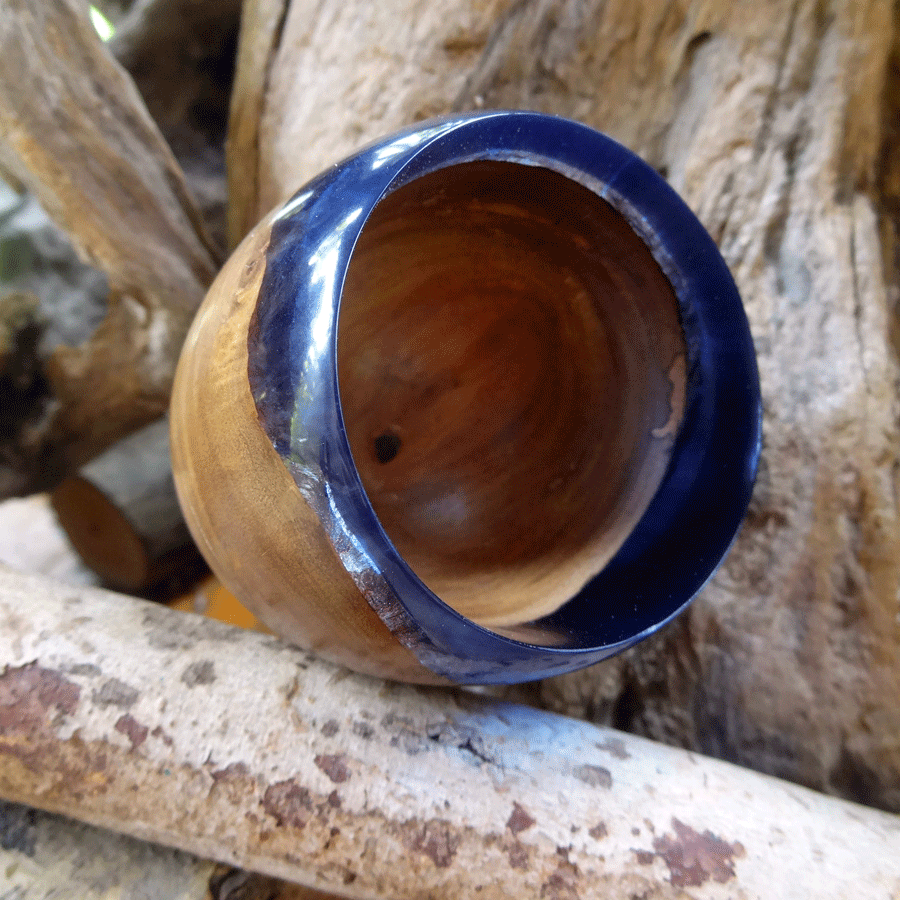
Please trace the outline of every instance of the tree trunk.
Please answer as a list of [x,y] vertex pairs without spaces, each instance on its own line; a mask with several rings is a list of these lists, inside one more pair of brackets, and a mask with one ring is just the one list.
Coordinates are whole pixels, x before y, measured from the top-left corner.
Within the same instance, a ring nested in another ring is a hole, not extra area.
[[398,0],[369,5],[251,0],[242,38],[230,156],[230,183],[242,185],[231,207],[232,239],[321,168],[385,132],[430,115],[483,107],[526,107],[580,119],[629,145],[662,171],[699,214],[731,266],[744,298],[758,350],[765,404],[765,448],[752,510],[729,559],[683,620],[622,659],[515,693],[559,710],[593,718],[886,808],[900,809],[900,639],[897,632],[900,549],[895,301],[900,153],[898,145],[897,11],[888,0],[765,0],[751,5],[718,1],[538,0],[451,4]]

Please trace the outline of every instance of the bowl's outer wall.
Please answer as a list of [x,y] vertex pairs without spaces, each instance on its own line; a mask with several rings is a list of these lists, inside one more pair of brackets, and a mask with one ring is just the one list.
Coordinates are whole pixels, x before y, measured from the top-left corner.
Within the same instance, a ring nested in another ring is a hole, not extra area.
[[277,634],[360,672],[407,681],[433,683],[442,680],[423,665],[393,634],[363,598],[334,549],[317,515],[306,501],[260,424],[247,379],[247,334],[263,274],[271,224],[264,219],[232,255],[210,289],[190,331],[176,373],[171,412],[171,451],[176,486],[186,521],[202,553],[223,583]]
[[[429,122],[370,146],[309,183],[270,218],[271,232],[264,250],[259,299],[249,325],[248,348],[250,387],[261,424],[299,491],[296,500],[312,510],[351,579],[389,630],[428,670],[455,681],[509,683],[570,671],[597,662],[646,637],[681,611],[712,574],[733,540],[749,502],[760,446],[761,406],[755,356],[746,317],[734,283],[714,243],[684,203],[653,169],[611,139],[575,122],[533,113],[490,112]],[[353,463],[341,413],[337,380],[337,323],[342,283],[356,239],[383,194],[427,172],[476,159],[495,159],[550,167],[588,186],[620,211],[651,249],[677,293],[688,351],[687,407],[666,476],[642,520],[610,564],[560,610],[536,624],[554,633],[554,646],[530,645],[481,628],[442,603],[415,575],[390,542],[369,503]],[[311,646],[308,635],[280,631],[286,638]],[[407,668],[393,677],[421,680]]]

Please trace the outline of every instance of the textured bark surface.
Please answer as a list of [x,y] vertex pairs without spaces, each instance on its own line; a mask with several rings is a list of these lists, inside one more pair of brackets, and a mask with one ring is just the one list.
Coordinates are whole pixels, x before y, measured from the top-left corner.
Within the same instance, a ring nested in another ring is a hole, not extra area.
[[0,900],[136,900],[328,900],[332,896],[198,858],[186,853],[152,845],[17,804],[0,801]]
[[0,757],[0,795],[344,896],[390,900],[473,897],[563,900],[639,896],[649,900],[810,897],[893,900],[900,889],[900,818],[822,795],[721,762],[581,722],[467,693],[405,687],[353,675],[265,636],[107,592],[58,585],[46,580],[0,572]]
[[45,392],[38,400],[43,415],[0,437],[0,496],[39,488],[138,426],[160,415],[166,407],[174,366],[188,323],[217,267],[216,255],[178,166],[131,81],[103,45],[89,21],[86,5],[73,0],[36,3],[8,0],[0,8],[0,158],[32,189],[51,217],[68,231],[80,253],[109,276],[109,311],[89,339],[75,347],[58,349],[47,366]]
[[898,141],[897,9],[889,0],[767,0],[749,5],[713,0],[467,2],[450,7],[407,0],[358,7],[294,0],[277,30],[276,0],[268,0],[267,54],[242,55],[235,104],[246,94],[261,111],[256,157],[235,141],[230,175],[258,185],[252,218],[338,158],[389,130],[437,113],[481,107],[527,107],[577,118],[615,136],[658,167],[694,208],[720,245],[743,294],[758,350],[765,404],[765,449],[749,518],[728,561],[683,620],[626,657],[516,694],[554,709],[607,722],[886,808],[900,809],[900,521],[897,502],[898,457],[896,323],[900,151]]

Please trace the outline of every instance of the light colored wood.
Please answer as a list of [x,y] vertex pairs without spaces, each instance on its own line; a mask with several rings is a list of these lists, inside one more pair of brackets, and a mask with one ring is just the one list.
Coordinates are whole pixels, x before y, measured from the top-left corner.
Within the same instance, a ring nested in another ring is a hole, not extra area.
[[[440,4],[429,0],[395,0],[374,4],[318,3],[314,0],[291,0],[278,40],[268,54],[266,91],[260,114],[256,217],[288,197],[307,180],[365,144],[419,120],[484,104],[466,89],[484,56],[491,54],[493,41],[506,19],[539,6],[552,8],[553,4],[517,3],[512,0],[470,0]],[[240,71],[236,91],[243,89]],[[240,166],[238,157],[229,166]]]
[[[897,15],[889,0],[771,0],[745,5],[722,0],[453,3],[297,3],[288,17],[273,3],[259,55],[264,70],[237,81],[253,85],[271,144],[249,128],[265,160],[241,169],[242,143],[234,143],[231,179],[257,185],[265,172],[275,198],[367,141],[426,115],[478,106],[526,106],[577,118],[611,133],[662,169],[699,212],[735,271],[759,347],[767,419],[763,465],[751,515],[728,563],[685,618],[657,641],[596,669],[549,683],[531,696],[558,709],[595,717],[854,797],[900,810],[897,606],[898,563],[896,366],[897,150]],[[14,34],[3,50],[14,93],[31,115],[65,107],[30,102],[41,92],[26,85],[23,57],[49,72],[41,50],[60,44]],[[68,159],[69,176],[90,153],[67,156],[47,154],[41,180],[54,178],[56,160]],[[14,10],[46,12],[55,4],[7,4],[2,12],[5,29]],[[150,334],[138,306],[125,301],[135,333]],[[116,240],[135,232],[113,216],[104,227]],[[75,205],[92,212],[96,192],[87,190]],[[159,276],[171,272],[165,258],[150,267]],[[87,35],[80,22],[63,36]],[[44,132],[24,148],[41,150]],[[295,84],[300,101],[288,107]]]
[[196,543],[218,577],[264,624],[283,637],[357,670],[389,677],[434,683],[438,679],[401,645],[371,608],[341,562],[315,512],[305,500],[261,426],[248,381],[248,331],[265,268],[265,255],[271,223],[264,219],[230,258],[214,283],[189,334],[178,369],[172,401],[172,465],[181,506]]
[[392,685],[347,673],[268,637],[107,592],[60,586],[41,578],[0,573],[0,740],[0,796],[349,897],[394,900],[437,898],[607,897],[684,898],[832,898],[894,900],[900,890],[900,819],[677,749],[576,721],[466,693]]
[[[567,712],[614,716],[622,725],[868,803],[900,811],[900,514],[897,476],[900,453],[896,327],[896,201],[883,189],[884,165],[895,165],[900,146],[896,139],[896,68],[897,7],[877,2],[691,4],[686,14],[646,18],[646,64],[629,42],[620,51],[635,57],[611,66],[606,88],[620,98],[626,71],[634,72],[641,110],[657,99],[655,60],[668,59],[677,45],[685,48],[681,88],[656,139],[629,105],[602,107],[603,123],[661,164],[719,242],[745,300],[759,356],[765,406],[763,460],[750,512],[732,555],[682,623],[658,645],[619,662],[619,675],[568,679],[546,687],[540,701]],[[593,27],[582,37],[599,61],[611,50],[609,32]],[[579,55],[564,55],[556,64],[566,80],[575,73]],[[619,25],[633,18],[623,3],[618,10]],[[491,99],[502,103],[510,92],[498,89]],[[634,7],[634,22],[646,12]]]
[[290,0],[243,0],[240,35],[228,130],[227,163],[229,201],[228,206],[227,239],[229,249],[234,249],[268,210],[260,210],[259,189],[259,175],[260,157],[264,152],[261,146],[261,116],[265,106],[271,63],[280,43]]
[[[612,135],[656,165],[694,208],[719,244],[744,297],[759,355],[765,410],[765,446],[752,510],[728,561],[683,620],[654,642],[592,669],[526,689],[529,698],[575,715],[589,716],[861,800],[900,811],[900,606],[900,517],[898,513],[897,302],[900,51],[897,7],[888,0],[766,0],[751,4],[714,0],[618,0],[437,3],[405,0],[360,5],[295,0],[267,62],[258,166],[246,173],[259,183],[259,212],[356,147],[419,118],[467,108],[522,107],[573,117]],[[261,82],[240,71],[236,86]]]
[[62,482],[51,494],[53,507],[69,538],[87,564],[110,586],[133,594],[153,589],[165,590],[164,581],[181,590],[205,569],[194,547],[178,503],[171,468],[168,418],[163,418],[119,442]]
[[198,858],[183,852],[157,846],[17,804],[0,801],[0,899],[5,900],[123,900],[134,897],[143,900],[332,900],[335,896]]
[[0,9],[0,157],[32,189],[52,218],[66,229],[79,251],[110,277],[109,313],[90,338],[79,346],[58,349],[46,369],[49,387],[43,419],[13,433],[11,450],[3,460],[23,457],[12,472],[0,466],[0,485],[5,493],[27,491],[53,473],[65,473],[138,426],[159,416],[166,408],[177,355],[191,318],[216,270],[217,259],[178,166],[131,81],[99,39],[89,19],[86,4],[71,0],[51,0],[39,3],[9,0]]
[[154,900],[210,900],[209,884],[217,865],[184,853],[159,847],[15,804],[0,802],[0,899],[5,900],[120,900],[133,896]]

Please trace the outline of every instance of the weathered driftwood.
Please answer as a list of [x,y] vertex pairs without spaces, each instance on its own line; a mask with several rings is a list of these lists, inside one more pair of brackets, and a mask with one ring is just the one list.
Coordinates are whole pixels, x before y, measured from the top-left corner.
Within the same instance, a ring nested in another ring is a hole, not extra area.
[[0,502],[0,565],[24,573],[38,573],[63,583],[95,586],[99,584],[99,577],[85,566],[83,561],[74,550],[61,527],[46,494],[37,494],[24,498],[15,498]]
[[110,277],[109,312],[89,340],[76,347],[58,350],[48,365],[45,404],[49,411],[37,431],[32,427],[15,429],[0,450],[0,494],[24,492],[41,486],[165,410],[177,355],[190,319],[216,269],[217,259],[179,168],[131,81],[100,41],[87,15],[87,5],[71,0],[36,3],[8,0],[0,9],[0,159],[32,189],[52,218],[65,228],[82,254]]
[[157,847],[15,804],[0,801],[0,896],[7,900],[49,900],[62,897],[84,900],[115,900],[136,894],[149,900],[204,900],[216,865],[181,852]]
[[168,419],[163,418],[119,442],[62,482],[50,495],[53,508],[73,545],[90,568],[102,576],[109,585],[136,595],[175,579],[183,592],[203,569],[198,552],[193,544],[178,503],[171,468]]
[[900,458],[897,400],[896,320],[900,146],[898,139],[898,9],[888,0],[767,0],[749,5],[722,0],[620,0],[433,3],[399,0],[366,5],[254,0],[242,39],[233,109],[244,111],[231,135],[230,180],[245,190],[233,196],[232,221],[246,224],[321,168],[385,132],[426,116],[475,107],[528,107],[578,118],[617,137],[657,166],[693,206],[719,243],[744,295],[758,349],[765,403],[765,449],[749,519],[726,565],[680,624],[625,658],[528,690],[528,697],[565,712],[607,722],[887,808],[900,809],[900,607],[900,529],[896,475]]
[[776,898],[805,897],[894,898],[900,888],[900,819],[693,754],[562,717],[469,694],[389,685],[331,667],[268,636],[236,629],[114,594],[3,572],[0,582],[0,796],[347,896],[361,898],[515,897]]
[[159,847],[16,804],[0,801],[0,896],[6,900],[119,900],[126,897],[139,897],[143,900],[327,900],[329,896],[263,876],[216,864],[179,851]]
[[289,0],[245,0],[242,11],[234,87],[231,98],[226,165],[228,182],[227,239],[229,249],[233,249],[267,210],[259,211],[262,204],[260,200],[261,117],[265,107],[270,65],[282,37]]
[[225,187],[225,139],[241,4],[241,0],[138,0],[118,23],[109,47],[114,56],[131,75],[150,112],[178,161],[217,248],[225,245],[226,192]]
[[[633,134],[619,115],[614,132],[647,148],[715,234],[744,294],[759,354],[765,409],[765,449],[754,502],[735,550],[681,627],[670,632],[662,650],[624,660],[612,704],[625,727],[886,808],[900,809],[900,522],[896,482],[900,452],[897,409],[898,370],[895,342],[896,241],[880,228],[895,221],[896,209],[882,191],[884,159],[896,159],[895,124],[882,134],[881,117],[897,99],[885,90],[885,76],[896,64],[897,6],[882,2],[770,3],[748,6],[717,4],[678,24],[688,52],[674,110],[655,151],[650,135]],[[577,679],[545,687],[544,702],[579,711],[603,706],[602,680]]]

